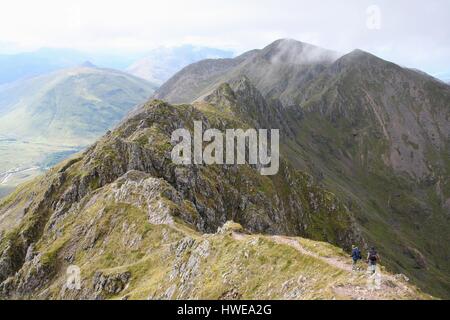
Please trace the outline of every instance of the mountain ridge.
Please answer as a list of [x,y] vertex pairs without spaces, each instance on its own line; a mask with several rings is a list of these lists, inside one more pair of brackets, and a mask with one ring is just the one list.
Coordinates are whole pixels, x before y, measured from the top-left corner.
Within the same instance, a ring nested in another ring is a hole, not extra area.
[[448,251],[443,243],[449,242],[448,220],[450,216],[449,168],[450,132],[450,89],[435,78],[399,66],[361,50],[356,50],[333,61],[311,64],[304,68],[282,63],[275,66],[258,56],[262,51],[253,51],[245,60],[245,65],[228,61],[226,66],[217,61],[218,68],[226,68],[218,75],[209,76],[209,68],[215,70],[214,62],[200,63],[183,69],[156,92],[155,97],[174,102],[203,100],[225,83],[231,83],[244,75],[260,91],[266,103],[277,105],[285,133],[281,135],[281,150],[295,168],[309,172],[327,188],[333,191],[354,210],[367,242],[375,244],[388,256],[392,270],[403,272],[438,295],[448,296],[450,271]]
[[[156,91],[154,98],[165,100],[171,103],[189,103],[212,90],[218,85],[228,79],[238,78],[244,74],[250,78],[263,94],[281,85],[271,82],[271,78],[279,80],[278,76],[293,67],[296,71],[306,69],[312,74],[340,55],[327,49],[321,51],[315,46],[284,39],[275,42],[259,50],[252,50],[232,59],[204,60],[186,67],[171,78]],[[286,91],[295,90],[306,79],[295,79],[291,85],[282,83],[283,88],[277,89]],[[297,61],[296,57],[303,52],[307,54],[305,58]],[[187,92],[193,86],[198,92]],[[313,62],[313,67],[309,66],[308,62]],[[288,59],[280,64],[284,57]],[[182,78],[185,73],[188,77]],[[278,60],[274,64],[272,60]],[[189,77],[195,75],[194,79]]]

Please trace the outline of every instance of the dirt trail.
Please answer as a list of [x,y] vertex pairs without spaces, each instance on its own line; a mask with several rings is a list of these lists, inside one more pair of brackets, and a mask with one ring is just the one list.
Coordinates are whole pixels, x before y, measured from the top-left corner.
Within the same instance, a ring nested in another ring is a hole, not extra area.
[[[267,237],[270,239],[279,244],[283,244],[291,246],[297,250],[301,253],[321,260],[330,265],[348,272],[352,272],[352,267],[351,265],[340,260],[336,258],[319,256],[319,255],[306,249],[295,239],[290,238],[285,236],[281,236],[275,235],[277,236],[273,236]],[[233,238],[237,240],[245,240],[246,235],[235,232],[233,232]]]
[[[403,295],[407,296],[411,291],[411,289],[393,276],[385,273],[377,272],[376,276],[370,276],[363,272],[352,272],[352,263],[333,257],[324,257],[308,250],[304,247],[294,238],[283,236],[268,236],[267,238],[279,244],[289,245],[297,250],[301,253],[318,259],[334,267],[345,271],[350,274],[350,284],[339,286],[333,288],[334,293],[343,298],[359,300],[376,300],[391,299],[391,297],[399,297]],[[232,235],[234,239],[242,241],[249,237],[244,234],[233,232]],[[351,283],[361,277],[367,280],[367,285],[357,285]]]
[[319,259],[325,262],[330,265],[348,272],[352,272],[352,267],[351,265],[340,260],[336,258],[319,256],[319,255],[306,249],[296,240],[288,237],[278,236],[272,236],[271,239],[280,244],[285,244],[290,246],[296,249],[303,254]]

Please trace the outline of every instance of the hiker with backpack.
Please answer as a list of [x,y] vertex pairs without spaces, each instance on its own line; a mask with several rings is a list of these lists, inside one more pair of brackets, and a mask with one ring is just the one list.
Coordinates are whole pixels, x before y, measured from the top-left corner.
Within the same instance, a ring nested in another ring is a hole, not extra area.
[[368,266],[369,268],[369,272],[370,272],[375,275],[377,262],[381,261],[380,260],[380,258],[375,248],[373,246],[369,251],[367,259]]
[[353,261],[353,265],[352,270],[355,271],[358,269],[357,266],[358,261],[362,259],[361,252],[357,246],[353,245],[352,246],[352,250],[351,257]]

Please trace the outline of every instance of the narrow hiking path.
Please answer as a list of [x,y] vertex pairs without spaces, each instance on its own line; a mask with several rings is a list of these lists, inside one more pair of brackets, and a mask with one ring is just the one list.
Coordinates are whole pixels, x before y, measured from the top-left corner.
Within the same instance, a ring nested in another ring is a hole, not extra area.
[[278,236],[272,236],[271,239],[275,242],[281,244],[285,244],[290,246],[294,248],[303,254],[310,256],[323,261],[330,265],[331,265],[337,268],[348,272],[352,272],[352,265],[344,262],[336,258],[331,257],[327,257],[321,256],[304,248],[297,240],[288,237]]
[[[365,270],[359,271],[352,271],[352,262],[334,257],[322,256],[307,249],[295,238],[284,236],[275,235],[273,236],[265,236],[265,238],[273,241],[276,243],[291,246],[302,254],[310,256],[320,260],[332,266],[348,273],[349,281],[347,284],[337,285],[331,289],[339,298],[358,300],[379,300],[392,299],[392,297],[408,296],[412,293],[412,289],[408,286],[400,275],[394,276],[378,270],[375,275],[369,275]],[[234,231],[233,230],[232,236],[235,240],[244,241],[250,236]]]
[[[341,260],[333,257],[327,257],[321,256],[315,253],[308,250],[299,243],[298,240],[289,237],[276,235],[274,236],[268,236],[267,238],[279,244],[282,244],[290,246],[294,248],[301,253],[315,258],[324,261],[324,262],[337,268],[348,272],[352,272],[352,265]],[[246,235],[237,232],[233,232],[232,235],[234,239],[239,240],[245,240]]]

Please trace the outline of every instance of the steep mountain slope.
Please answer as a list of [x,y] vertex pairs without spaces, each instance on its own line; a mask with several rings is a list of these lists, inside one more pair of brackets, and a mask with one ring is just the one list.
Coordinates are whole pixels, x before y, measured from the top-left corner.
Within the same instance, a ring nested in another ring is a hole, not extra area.
[[[268,105],[279,111],[270,117],[253,111],[251,119],[265,119],[266,128],[281,127],[282,153],[296,168],[310,172],[324,185],[338,195],[354,213],[367,244],[376,245],[386,258],[386,264],[394,271],[407,273],[422,287],[437,295],[449,297],[450,293],[450,259],[448,247],[450,240],[450,155],[450,87],[425,74],[401,67],[359,50],[332,60],[333,55],[316,47],[314,55],[302,56],[305,44],[289,40],[279,40],[261,50],[255,50],[233,60],[205,61],[189,66],[178,73],[158,90],[155,96],[172,102],[205,100],[212,104],[219,100],[214,93],[223,89],[226,83],[235,83],[244,77],[249,86],[254,85],[262,94],[263,98],[234,101],[243,108]],[[233,100],[234,89],[225,95]],[[272,59],[279,55],[282,59]]]
[[[363,273],[351,273],[346,253],[332,245],[298,238],[251,235],[235,223],[225,222],[232,219],[239,222],[250,232],[276,233],[307,236],[347,247],[359,238],[350,212],[330,193],[316,186],[308,175],[294,170],[283,160],[279,174],[271,177],[259,175],[256,167],[247,165],[194,165],[190,166],[176,165],[170,159],[172,130],[179,128],[192,128],[193,120],[201,120],[205,127],[225,128],[246,126],[235,106],[223,106],[220,110],[204,102],[194,107],[189,105],[171,106],[159,100],[147,104],[83,153],[54,167],[45,175],[21,187],[0,205],[0,297],[4,299],[19,298],[122,298],[130,299],[167,298],[204,298],[221,299],[261,298],[309,299],[313,298],[420,299],[430,298],[398,277],[382,272],[384,278],[374,288]],[[67,269],[71,264],[80,267],[81,290],[67,288]]]
[[438,81],[381,60],[369,54],[357,51],[342,58],[311,85],[309,90],[297,98],[300,108],[290,108],[287,112],[291,127],[295,132],[295,144],[303,149],[304,161],[320,176],[324,177],[324,183],[350,201],[369,242],[377,245],[390,259],[393,270],[402,270],[415,278],[421,286],[430,288],[433,293],[449,296],[450,259],[448,247],[450,226],[449,186],[450,108],[450,90]]
[[128,72],[136,76],[147,80],[153,83],[160,85],[166,81],[177,72],[189,64],[205,59],[232,58],[232,52],[211,48],[188,45],[184,45],[179,47],[164,47],[152,50],[145,57],[140,59],[127,68]]
[[149,82],[115,70],[95,68],[89,63],[79,67],[66,69],[42,76],[0,86],[0,189],[10,189],[19,183],[39,173],[73,153],[78,152],[80,148],[92,142],[120,121],[129,110],[138,104],[145,102],[153,92],[155,87]]

